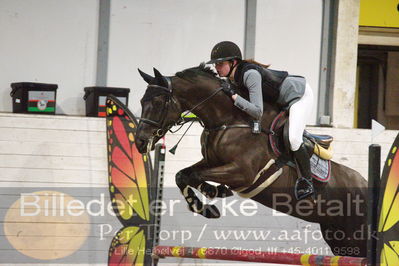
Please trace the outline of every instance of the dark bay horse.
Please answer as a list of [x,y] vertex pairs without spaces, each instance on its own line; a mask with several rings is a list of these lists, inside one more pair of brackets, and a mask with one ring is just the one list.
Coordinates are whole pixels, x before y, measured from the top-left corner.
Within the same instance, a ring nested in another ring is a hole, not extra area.
[[[194,188],[209,198],[232,196],[231,189],[236,191],[250,186],[263,168],[270,170],[276,158],[271,148],[266,133],[253,134],[248,124],[249,116],[234,106],[230,98],[221,91],[221,81],[208,67],[201,66],[184,70],[171,77],[164,77],[154,68],[155,78],[140,71],[141,75],[149,85],[141,101],[142,107],[142,115],[136,134],[136,146],[141,153],[146,153],[153,149],[156,142],[176,123],[180,120],[183,111],[190,110],[205,124],[201,139],[203,159],[195,164],[178,172],[176,176],[176,182],[187,202],[190,210],[209,218],[218,218],[220,214],[216,206],[203,204],[193,191]],[[287,166],[280,168],[275,167],[273,171],[278,172],[277,178],[264,189],[249,197],[263,205],[309,222],[319,223],[323,236],[335,255],[358,256],[367,257],[367,183],[357,171],[331,161],[331,176],[328,183],[315,182],[316,194],[315,201],[308,199],[297,201],[294,195],[294,187],[297,176],[296,170]],[[280,110],[277,106],[265,103],[262,128],[267,130]],[[205,181],[220,183],[217,187]]]

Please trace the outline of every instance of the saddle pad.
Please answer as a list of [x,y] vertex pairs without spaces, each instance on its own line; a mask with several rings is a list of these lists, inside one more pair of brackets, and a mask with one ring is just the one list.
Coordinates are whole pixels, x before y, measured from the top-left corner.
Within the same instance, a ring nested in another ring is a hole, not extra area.
[[321,182],[326,182],[330,179],[331,173],[331,161],[322,159],[315,154],[313,154],[310,160],[312,176],[315,179]]

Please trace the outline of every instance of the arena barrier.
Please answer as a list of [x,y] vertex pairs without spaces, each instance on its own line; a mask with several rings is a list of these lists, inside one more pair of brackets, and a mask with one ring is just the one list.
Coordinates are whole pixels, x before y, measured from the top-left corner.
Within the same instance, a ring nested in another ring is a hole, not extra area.
[[153,250],[154,265],[156,265],[159,258],[172,257],[202,259],[207,259],[250,262],[269,263],[292,265],[330,265],[339,266],[343,265],[350,266],[354,266],[367,265],[367,259],[365,258],[348,257],[340,256],[325,256],[306,254],[281,253],[273,252],[262,252],[251,250],[239,250],[227,249],[205,248],[187,247],[171,246],[156,246]]

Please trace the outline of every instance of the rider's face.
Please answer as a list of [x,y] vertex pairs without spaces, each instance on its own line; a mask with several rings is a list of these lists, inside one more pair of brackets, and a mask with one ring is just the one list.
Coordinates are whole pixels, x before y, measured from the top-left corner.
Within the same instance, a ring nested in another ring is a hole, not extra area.
[[231,65],[229,61],[223,61],[215,64],[215,67],[219,75],[219,76],[223,77],[227,77],[228,73],[229,75]]

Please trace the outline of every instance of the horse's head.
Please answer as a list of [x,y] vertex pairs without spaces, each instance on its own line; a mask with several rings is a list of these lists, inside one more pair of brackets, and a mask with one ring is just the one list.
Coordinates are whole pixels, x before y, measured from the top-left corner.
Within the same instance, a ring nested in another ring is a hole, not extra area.
[[147,90],[141,100],[142,110],[141,117],[136,134],[136,147],[140,153],[146,153],[154,149],[155,143],[157,143],[178,120],[182,111],[180,109],[180,105],[173,96],[173,90],[172,90],[170,78],[162,76],[160,72],[154,68],[154,72],[155,78],[139,70],[139,72],[142,77],[148,84]]

